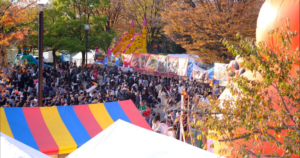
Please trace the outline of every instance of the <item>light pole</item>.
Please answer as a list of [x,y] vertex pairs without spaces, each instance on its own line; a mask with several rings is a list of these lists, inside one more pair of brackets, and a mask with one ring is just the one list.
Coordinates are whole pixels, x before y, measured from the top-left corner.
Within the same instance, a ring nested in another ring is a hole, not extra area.
[[87,66],[87,58],[88,54],[87,56],[88,50],[88,32],[90,29],[90,25],[88,24],[84,24],[84,29],[86,33],[86,68]]
[[38,0],[37,3],[40,9],[39,14],[39,22],[38,27],[39,25],[38,40],[38,52],[39,56],[38,67],[39,71],[38,72],[38,106],[40,107],[42,106],[43,90],[43,32],[44,26],[43,28],[44,23],[43,18],[43,9],[49,8],[48,9],[52,8],[53,4],[53,0],[40,1]]

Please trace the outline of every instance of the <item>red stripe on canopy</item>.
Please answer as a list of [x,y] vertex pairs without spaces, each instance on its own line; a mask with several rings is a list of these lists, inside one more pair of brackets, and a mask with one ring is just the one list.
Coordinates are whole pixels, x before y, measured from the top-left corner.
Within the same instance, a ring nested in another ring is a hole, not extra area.
[[23,112],[26,119],[27,123],[34,138],[41,152],[46,153],[44,154],[51,155],[58,154],[59,149],[47,126],[41,113],[40,108],[36,107],[27,107],[23,108]]
[[136,107],[131,100],[127,100],[125,101],[119,101],[119,103],[125,113],[130,120],[132,124],[142,127],[146,129],[152,130],[152,129],[148,123],[146,122],[145,118],[141,115],[139,111]]
[[93,137],[102,131],[102,129],[101,127],[93,115],[88,105],[78,105],[73,107],[77,116],[87,131],[91,137]]

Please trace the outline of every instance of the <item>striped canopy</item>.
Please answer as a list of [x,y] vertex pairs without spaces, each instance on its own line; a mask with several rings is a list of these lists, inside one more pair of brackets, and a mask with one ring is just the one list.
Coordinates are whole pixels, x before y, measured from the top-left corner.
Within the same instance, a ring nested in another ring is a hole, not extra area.
[[95,104],[71,106],[51,107],[34,107],[12,108],[0,108],[0,131],[9,136],[48,155],[70,153],[82,145],[100,132],[105,129],[119,119],[121,119],[125,121],[150,130],[151,128],[142,116],[131,100],[126,101],[112,102],[101,104]]

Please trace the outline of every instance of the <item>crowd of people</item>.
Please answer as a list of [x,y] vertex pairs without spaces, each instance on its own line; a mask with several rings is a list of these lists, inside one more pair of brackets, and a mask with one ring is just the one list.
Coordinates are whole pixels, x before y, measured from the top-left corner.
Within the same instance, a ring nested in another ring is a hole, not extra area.
[[[154,130],[162,128],[156,122],[165,121],[168,127],[172,127],[175,120],[176,113],[169,113],[165,120],[158,119],[158,114],[153,113],[152,109],[161,106],[173,106],[178,104],[181,99],[181,93],[184,89],[191,98],[210,95],[211,92],[206,90],[205,85],[200,85],[195,81],[170,78],[144,74],[128,71],[124,72],[116,67],[104,67],[94,66],[88,67],[76,66],[76,64],[65,62],[67,63],[58,63],[56,67],[44,67],[43,74],[43,97],[42,106],[63,106],[100,103],[125,100],[131,100],[141,112],[149,124],[152,125]],[[0,106],[7,107],[34,107],[38,106],[38,67],[34,65],[24,67],[13,65],[8,69],[3,69],[1,80],[6,82],[6,88],[2,87],[0,97]],[[95,85],[97,85],[95,89],[91,90],[89,89]]]

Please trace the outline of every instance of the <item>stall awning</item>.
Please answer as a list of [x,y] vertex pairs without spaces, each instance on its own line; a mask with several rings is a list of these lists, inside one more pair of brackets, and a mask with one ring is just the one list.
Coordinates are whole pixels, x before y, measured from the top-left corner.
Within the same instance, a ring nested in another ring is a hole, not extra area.
[[151,128],[142,116],[131,100],[127,101],[124,101],[95,104],[70,106],[52,107],[34,107],[12,108],[0,108],[0,124],[1,122],[0,131],[3,133],[23,143],[48,155],[70,153],[76,149],[96,135],[119,119],[123,120],[141,127],[151,130]]

